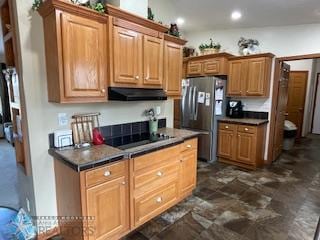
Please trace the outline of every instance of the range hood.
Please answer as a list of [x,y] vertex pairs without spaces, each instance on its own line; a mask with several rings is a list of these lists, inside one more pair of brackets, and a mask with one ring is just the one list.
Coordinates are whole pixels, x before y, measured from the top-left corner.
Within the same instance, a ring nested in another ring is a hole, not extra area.
[[152,89],[132,88],[127,88],[109,87],[108,92],[108,96],[109,100],[122,101],[142,101],[163,100],[167,100],[167,96],[164,90],[160,89]]

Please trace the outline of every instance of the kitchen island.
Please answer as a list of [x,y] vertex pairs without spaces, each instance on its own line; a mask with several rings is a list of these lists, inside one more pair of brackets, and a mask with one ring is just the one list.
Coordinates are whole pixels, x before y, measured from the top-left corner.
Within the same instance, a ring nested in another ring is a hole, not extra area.
[[58,212],[59,216],[75,217],[79,219],[65,219],[59,223],[61,235],[68,239],[118,239],[170,208],[191,194],[196,185],[197,151],[198,147],[197,132],[175,129],[163,128],[158,131],[170,137],[164,140],[122,150],[118,148],[106,145],[94,146],[87,149],[75,149],[71,148],[61,149],[50,149],[49,152],[54,158]]

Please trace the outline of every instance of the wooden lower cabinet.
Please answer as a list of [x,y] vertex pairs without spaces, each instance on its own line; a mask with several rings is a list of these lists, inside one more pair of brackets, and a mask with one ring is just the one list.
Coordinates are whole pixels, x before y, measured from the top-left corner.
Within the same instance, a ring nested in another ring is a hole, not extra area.
[[218,142],[218,153],[219,161],[236,165],[245,168],[254,169],[258,167],[262,167],[264,164],[264,151],[265,139],[266,125],[252,126],[233,124],[223,123],[219,123]]
[[113,238],[119,236],[128,231],[129,227],[129,221],[128,217],[129,212],[128,201],[128,185],[126,181],[126,177],[123,176],[114,180],[99,185],[86,190],[86,197],[87,217],[94,216],[94,219],[92,225],[95,230],[92,235],[89,235],[89,239],[104,239]]
[[60,232],[64,239],[93,240],[119,239],[138,227],[167,210],[192,193],[196,185],[197,155],[197,139],[195,138],[178,145],[170,147],[134,158],[117,162],[93,169],[77,172],[59,160],[55,160],[55,170],[58,216],[84,217],[84,221],[74,220],[59,222]]

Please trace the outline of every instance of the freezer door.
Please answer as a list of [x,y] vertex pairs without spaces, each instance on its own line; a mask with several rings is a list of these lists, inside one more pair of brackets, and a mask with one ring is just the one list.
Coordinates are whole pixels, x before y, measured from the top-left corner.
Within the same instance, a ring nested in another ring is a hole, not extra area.
[[191,101],[192,102],[191,107],[192,118],[191,123],[191,128],[201,130],[207,131],[211,131],[213,127],[213,119],[214,115],[213,111],[214,107],[214,90],[215,78],[209,77],[202,78],[195,78],[190,81]]
[[198,146],[198,158],[210,162],[214,161],[213,156],[213,133],[211,132],[204,132],[200,134],[198,138],[199,143]]
[[181,111],[181,123],[183,128],[191,128],[191,121],[193,117],[192,107],[192,91],[194,89],[190,87],[190,80],[186,79],[184,81],[183,79],[182,90]]

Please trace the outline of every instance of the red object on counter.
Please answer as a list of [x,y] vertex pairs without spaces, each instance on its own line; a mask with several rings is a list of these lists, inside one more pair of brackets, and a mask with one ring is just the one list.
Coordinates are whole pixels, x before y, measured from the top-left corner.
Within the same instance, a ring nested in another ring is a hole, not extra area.
[[96,145],[100,145],[104,144],[104,139],[100,131],[96,128],[94,129],[93,130],[93,144]]

